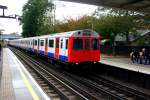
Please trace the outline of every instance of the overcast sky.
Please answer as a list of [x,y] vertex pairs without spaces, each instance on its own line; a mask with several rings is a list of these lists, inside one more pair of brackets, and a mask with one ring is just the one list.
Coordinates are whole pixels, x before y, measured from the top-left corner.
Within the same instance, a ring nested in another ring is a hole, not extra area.
[[[87,14],[89,15],[92,12],[97,8],[96,6],[83,4],[75,3],[61,1],[57,1],[55,2],[56,6],[56,19],[62,20],[66,18],[74,18]],[[1,0],[0,3],[0,5],[3,5],[8,7],[9,8],[5,11],[5,15],[14,15],[12,14],[22,15],[22,9],[23,5],[28,1],[26,0]],[[19,25],[19,21],[18,21],[14,19],[8,19],[0,18],[0,29],[4,29],[5,31],[4,30],[3,34],[9,34],[15,32],[21,33],[22,31],[22,27],[23,26]],[[0,10],[0,14],[2,15],[2,10]]]

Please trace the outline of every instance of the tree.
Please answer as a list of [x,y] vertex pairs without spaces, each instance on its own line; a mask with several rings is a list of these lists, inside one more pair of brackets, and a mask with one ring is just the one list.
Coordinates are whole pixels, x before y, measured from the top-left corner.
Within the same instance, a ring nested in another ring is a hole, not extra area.
[[92,17],[91,16],[87,16],[85,15],[81,17],[76,19],[71,19],[73,18],[67,19],[67,20],[62,22],[58,21],[57,22],[55,26],[56,32],[62,32],[75,30],[86,29],[91,29],[92,27],[92,22],[91,21]]
[[[96,21],[99,23],[96,23],[96,31],[99,31],[104,38],[110,38],[112,41],[113,51],[113,55],[115,55],[115,37],[119,34],[125,35],[126,37],[126,44],[129,45],[130,45],[129,37],[129,33],[131,33],[135,31],[136,27],[140,26],[139,25],[135,19],[136,16],[141,14],[135,12],[123,10],[111,8],[107,8],[99,7],[94,13],[93,15],[96,17],[98,17],[99,21]],[[100,13],[100,11],[103,11],[103,13]],[[106,12],[108,13],[105,13]]]
[[[23,9],[22,22],[23,26],[23,30],[22,34],[24,37],[28,37],[40,35],[48,32],[45,32],[45,29],[43,33],[43,31],[41,31],[46,28],[46,30],[47,31],[51,30],[52,29],[48,29],[52,27],[47,28],[49,25],[46,23],[47,19],[47,11],[52,11],[48,13],[52,13],[52,12],[54,9],[54,4],[51,3],[53,2],[48,2],[48,0],[28,0],[28,2],[24,5]],[[51,23],[50,20],[49,22]]]
[[[107,34],[107,37],[111,37],[113,42],[115,37],[118,34],[122,34],[126,35],[126,43],[129,44],[130,44],[129,37],[129,33],[131,33],[135,32],[136,28],[142,25],[140,24],[142,23],[137,22],[137,16],[141,16],[142,14],[137,12],[124,10],[118,9],[116,8],[98,7],[96,11],[93,14],[94,16],[99,18],[99,23],[97,25],[98,27],[96,29],[101,32],[102,30],[102,33],[107,32],[104,34]],[[113,34],[113,35],[110,34],[114,33]],[[102,34],[102,35],[106,36],[103,34]]]

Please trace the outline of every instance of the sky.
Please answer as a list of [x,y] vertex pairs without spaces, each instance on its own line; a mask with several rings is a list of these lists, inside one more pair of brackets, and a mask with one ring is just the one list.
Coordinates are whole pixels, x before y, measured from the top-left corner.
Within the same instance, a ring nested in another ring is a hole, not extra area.
[[[56,19],[61,20],[61,21],[68,18],[77,18],[81,16],[86,14],[89,15],[93,12],[94,12],[97,7],[97,6],[92,5],[82,4],[70,2],[58,1],[53,2],[56,4]],[[8,7],[9,8],[5,11],[5,15],[14,15],[12,14],[22,15],[22,9],[23,5],[29,0],[1,0],[0,3],[0,5],[3,5]],[[14,32],[21,33],[22,31],[22,27],[23,26],[19,25],[19,21],[18,21],[14,19],[8,19],[0,18],[0,30],[3,29],[4,29],[3,34],[9,34]],[[0,15],[2,15],[2,11],[0,8]]]

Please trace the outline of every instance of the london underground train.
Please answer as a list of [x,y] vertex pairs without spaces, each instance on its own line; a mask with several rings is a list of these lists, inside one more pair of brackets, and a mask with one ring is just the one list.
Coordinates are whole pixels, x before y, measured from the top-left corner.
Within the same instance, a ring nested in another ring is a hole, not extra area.
[[11,45],[37,54],[43,56],[47,57],[52,60],[57,60],[64,63],[71,64],[77,64],[90,62],[91,63],[95,63],[100,61],[100,37],[98,33],[94,31],[87,29],[83,30],[79,30],[67,32],[58,33],[54,34],[47,35],[35,37],[25,38],[14,40],[12,40],[8,43]]

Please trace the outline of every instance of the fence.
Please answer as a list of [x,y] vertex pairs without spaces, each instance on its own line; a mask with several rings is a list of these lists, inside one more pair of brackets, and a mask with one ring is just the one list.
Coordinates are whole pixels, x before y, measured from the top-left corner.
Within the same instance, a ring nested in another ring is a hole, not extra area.
[[[144,48],[146,48],[149,52],[150,50],[150,46],[116,46],[114,47],[115,55],[118,55],[129,56],[129,55],[132,50],[141,51],[143,47]],[[113,52],[113,47],[109,45],[102,45],[100,46],[101,52],[101,53],[108,54],[112,54]]]

